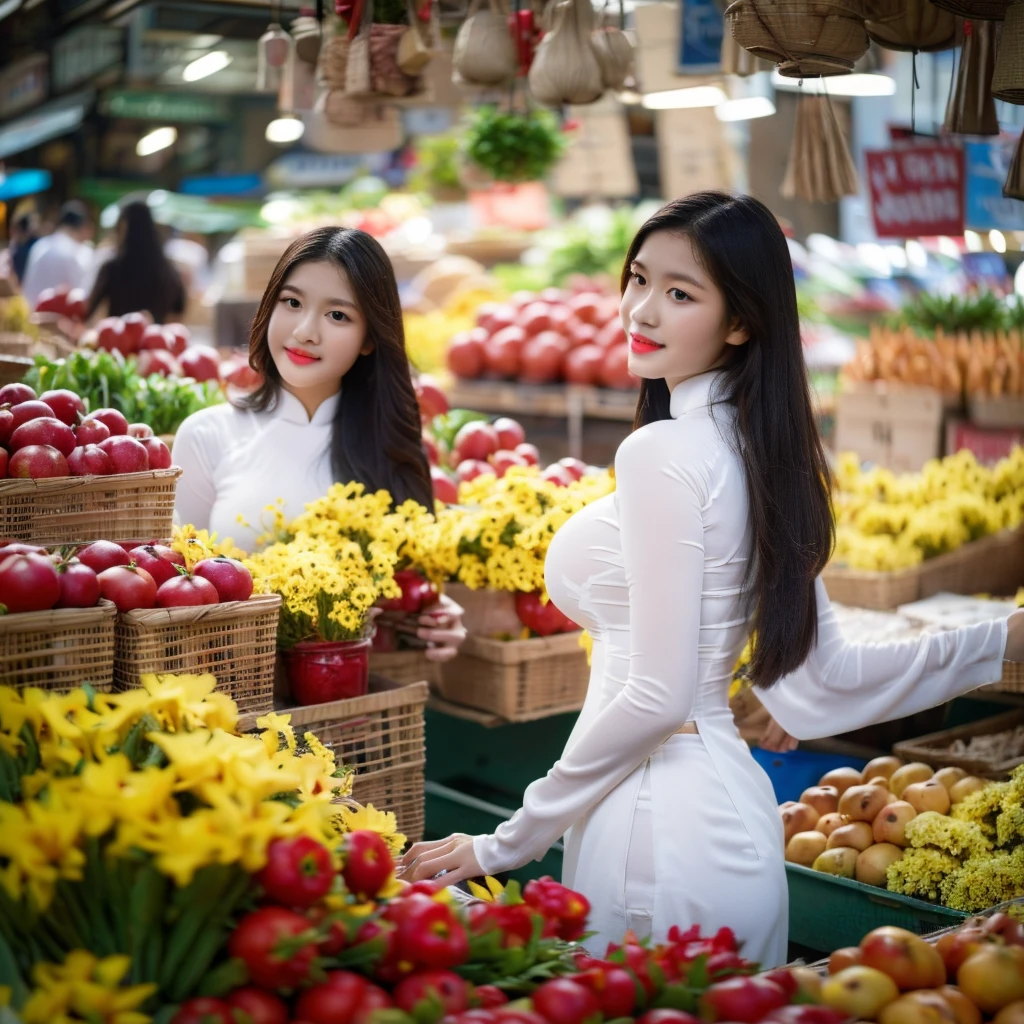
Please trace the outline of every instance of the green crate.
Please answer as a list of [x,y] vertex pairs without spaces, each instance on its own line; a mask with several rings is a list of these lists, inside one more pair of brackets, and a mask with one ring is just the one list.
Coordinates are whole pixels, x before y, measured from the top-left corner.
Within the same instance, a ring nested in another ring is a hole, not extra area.
[[921,935],[958,924],[968,917],[965,913],[893,893],[849,879],[840,878],[787,862],[786,867],[789,889],[789,942],[824,953],[846,946],[856,946],[867,933],[880,926],[896,926]]

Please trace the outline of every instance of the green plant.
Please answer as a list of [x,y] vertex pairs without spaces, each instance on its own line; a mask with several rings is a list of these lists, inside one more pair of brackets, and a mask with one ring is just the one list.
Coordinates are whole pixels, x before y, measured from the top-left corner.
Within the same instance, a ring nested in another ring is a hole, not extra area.
[[[908,326],[920,333],[933,333],[938,327],[948,333],[975,330],[994,330],[1010,325],[1009,308],[991,291],[973,296],[940,296],[921,293],[903,307],[895,316],[895,326]],[[1018,325],[1021,318],[1020,311],[1015,310]]]
[[521,182],[541,180],[562,155],[566,140],[553,115],[546,111],[538,110],[523,114],[499,111],[492,107],[481,107],[471,116],[465,131],[465,150],[467,158],[497,181],[510,182]]
[[410,180],[410,184],[413,190],[426,191],[433,189],[462,189],[458,166],[460,143],[459,136],[452,134],[436,135],[419,138],[415,145],[415,168]]

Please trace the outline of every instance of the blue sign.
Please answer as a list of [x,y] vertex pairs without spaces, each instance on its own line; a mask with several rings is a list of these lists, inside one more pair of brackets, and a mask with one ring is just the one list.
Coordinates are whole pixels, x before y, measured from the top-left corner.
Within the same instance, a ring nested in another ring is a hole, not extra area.
[[1024,202],[1003,196],[1002,189],[1007,176],[1017,140],[997,140],[988,141],[970,141],[965,144],[966,178],[965,227],[977,230],[1024,230]]
[[5,175],[0,171],[0,201],[7,202],[20,197],[47,191],[51,187],[52,181],[51,173],[47,170],[37,169],[29,170],[15,170]]
[[678,71],[685,74],[704,74],[720,70],[721,52],[724,33],[724,19],[716,0],[679,0],[680,18],[680,47]]

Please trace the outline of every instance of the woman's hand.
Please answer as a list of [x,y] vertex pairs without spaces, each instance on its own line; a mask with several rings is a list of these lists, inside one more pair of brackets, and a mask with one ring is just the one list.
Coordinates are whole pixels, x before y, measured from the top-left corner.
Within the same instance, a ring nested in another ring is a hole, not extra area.
[[399,863],[398,876],[401,881],[412,882],[432,879],[443,871],[443,881],[445,885],[452,885],[470,878],[481,877],[484,873],[475,856],[472,836],[456,833],[446,839],[414,844],[405,854]]
[[770,752],[779,753],[787,753],[796,749],[799,741],[785,732],[782,728],[773,718],[769,718],[768,723],[764,730],[758,743],[761,748]]
[[1019,609],[1010,615],[1007,622],[1007,640],[1004,655],[1005,660],[1017,662],[1024,662],[1024,609]]
[[429,661],[443,662],[455,657],[458,648],[466,636],[466,630],[461,621],[463,609],[449,597],[442,595],[436,604],[419,616],[416,636],[429,643],[425,653]]

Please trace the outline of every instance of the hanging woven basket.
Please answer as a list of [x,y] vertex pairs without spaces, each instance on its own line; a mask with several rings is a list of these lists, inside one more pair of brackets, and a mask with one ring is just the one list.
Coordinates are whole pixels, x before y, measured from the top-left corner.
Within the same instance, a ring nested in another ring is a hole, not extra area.
[[964,22],[964,41],[955,86],[948,105],[944,127],[949,133],[968,135],[999,135],[999,129],[992,89],[992,82],[996,59],[997,23],[989,20]]
[[756,56],[777,64],[780,74],[795,78],[814,77],[850,73],[855,62],[867,51],[869,43],[864,23],[863,0],[736,0],[727,8],[726,18],[736,43]]
[[1016,104],[1024,104],[1024,2],[1016,2],[1008,9],[1000,36],[995,69],[992,80],[992,93],[995,98]]
[[1002,21],[1013,0],[930,0],[936,5],[963,18],[981,21]]
[[951,12],[926,0],[865,0],[865,23],[869,38],[880,46],[890,50],[933,52],[945,50],[956,45],[957,37],[956,18]]
[[839,124],[829,96],[807,96],[799,98],[793,140],[780,193],[784,198],[797,198],[808,202],[831,203],[844,196],[857,194],[859,187],[858,177],[844,132]]

